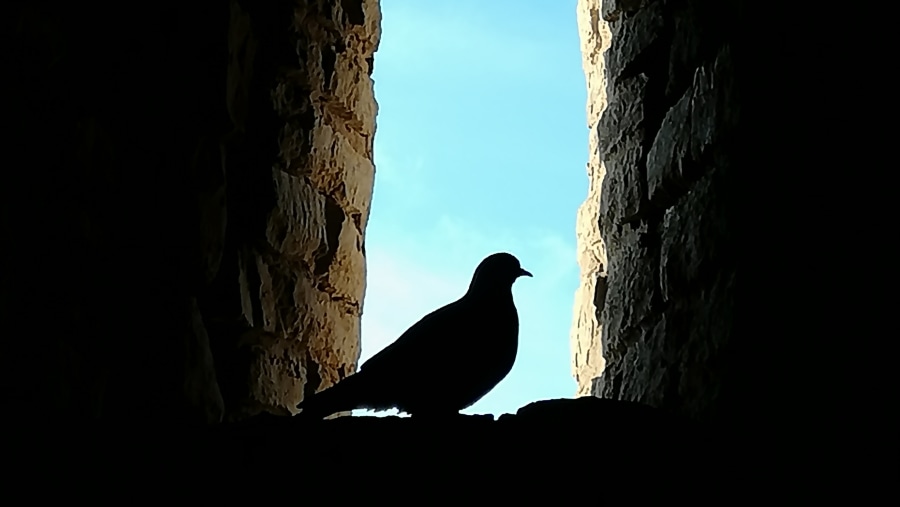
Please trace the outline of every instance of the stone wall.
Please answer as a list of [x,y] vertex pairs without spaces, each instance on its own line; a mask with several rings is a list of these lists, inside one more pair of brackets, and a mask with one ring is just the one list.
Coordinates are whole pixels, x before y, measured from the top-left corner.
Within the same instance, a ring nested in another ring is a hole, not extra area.
[[[734,315],[736,257],[733,249],[734,221],[732,207],[733,135],[739,113],[729,37],[734,32],[735,3],[698,0],[667,1],[621,0],[616,1],[580,0],[578,9],[589,92],[591,193],[578,220],[582,253],[583,276],[580,314],[593,325],[576,327],[575,365],[582,393],[590,376],[592,395],[633,400],[676,410],[701,419],[715,419],[726,384],[724,377]],[[607,47],[604,37],[610,37],[604,65],[600,53]],[[590,359],[602,353],[605,363]]]
[[601,333],[600,316],[605,298],[607,282],[607,254],[599,226],[600,194],[606,172],[606,168],[600,156],[596,128],[601,115],[607,106],[607,96],[604,53],[608,50],[611,38],[608,23],[599,16],[599,1],[580,0],[577,5],[577,19],[588,93],[587,118],[591,136],[589,134],[588,195],[584,203],[579,207],[576,224],[578,260],[581,270],[581,280],[575,296],[572,333],[573,373],[576,379],[578,396],[591,394],[593,379],[599,377],[605,366],[600,340]]
[[360,348],[359,325],[365,275],[364,236],[373,184],[372,141],[376,108],[370,76],[381,27],[378,0],[360,0],[258,3],[235,0],[227,2],[124,4],[111,11],[107,2],[12,4],[4,12],[2,63],[7,73],[2,99],[10,132],[3,138],[5,162],[0,189],[0,318],[3,328],[3,389],[7,404],[30,418],[218,421],[264,410],[286,413],[307,393],[355,370]]
[[[249,392],[237,394],[236,399],[249,399],[248,410],[292,411],[305,395],[328,386],[355,371],[360,351],[360,319],[365,286],[364,236],[374,184],[373,145],[376,111],[371,73],[380,34],[380,10],[377,0],[336,2],[316,1],[281,9],[267,9],[232,1],[229,43],[230,54],[228,84],[229,113],[235,126],[225,149],[226,164],[232,163],[243,179],[239,186],[259,189],[241,227],[227,293],[240,294],[240,324],[251,328],[240,340],[235,375],[249,366]],[[272,162],[258,159],[277,139],[277,155]]]

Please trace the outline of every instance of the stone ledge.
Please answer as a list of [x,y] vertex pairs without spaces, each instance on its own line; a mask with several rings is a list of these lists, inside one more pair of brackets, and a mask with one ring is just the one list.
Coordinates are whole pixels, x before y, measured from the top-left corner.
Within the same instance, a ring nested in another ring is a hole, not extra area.
[[[170,498],[214,500],[276,496],[297,501],[319,499],[312,504],[321,504],[326,495],[338,502],[353,497],[375,502],[405,500],[420,504],[458,495],[476,503],[481,499],[549,501],[581,497],[595,501],[613,497],[701,500],[726,484],[713,475],[723,469],[721,459],[716,457],[716,438],[701,426],[634,403],[586,397],[573,400],[550,400],[535,403],[495,420],[490,416],[461,416],[453,421],[422,420],[394,417],[350,417],[308,424],[289,417],[260,416],[241,423],[219,425],[211,429],[175,430],[99,427],[84,431],[56,431],[41,441],[50,453],[32,448],[27,456],[39,467],[43,480],[70,482],[69,501],[80,491],[130,497],[160,495]],[[38,472],[32,467],[22,466],[19,472]]]

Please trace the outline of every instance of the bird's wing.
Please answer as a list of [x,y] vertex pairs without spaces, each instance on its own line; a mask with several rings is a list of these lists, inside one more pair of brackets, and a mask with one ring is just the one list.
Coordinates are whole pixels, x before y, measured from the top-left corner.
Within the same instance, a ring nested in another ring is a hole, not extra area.
[[458,300],[428,314],[408,329],[396,340],[373,356],[362,365],[360,371],[373,372],[380,370],[389,374],[404,375],[419,369],[430,370],[429,362],[441,361],[444,357],[448,344],[444,338],[456,335],[455,329],[467,323],[468,319],[465,315],[463,300]]

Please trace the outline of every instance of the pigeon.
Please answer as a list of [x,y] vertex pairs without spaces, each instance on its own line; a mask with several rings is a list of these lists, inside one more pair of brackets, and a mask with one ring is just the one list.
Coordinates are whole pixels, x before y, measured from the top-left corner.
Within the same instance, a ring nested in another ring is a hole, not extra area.
[[519,321],[511,290],[514,282],[521,276],[533,277],[531,273],[521,268],[519,260],[509,253],[496,253],[485,258],[476,269],[467,292],[459,299],[425,316],[406,331],[396,340],[365,362],[356,373],[311,396],[298,405],[300,418],[319,420],[334,414],[359,409],[378,411],[396,409],[411,416],[439,417],[458,416],[460,411],[473,405],[504,379],[511,370],[517,355]]

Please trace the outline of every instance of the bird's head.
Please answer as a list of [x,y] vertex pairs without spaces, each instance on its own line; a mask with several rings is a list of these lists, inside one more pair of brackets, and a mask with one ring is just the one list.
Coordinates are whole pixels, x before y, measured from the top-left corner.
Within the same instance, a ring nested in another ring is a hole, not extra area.
[[515,280],[522,276],[532,277],[531,273],[521,267],[519,260],[514,256],[508,253],[496,253],[485,258],[476,269],[470,286],[470,290],[510,289]]

